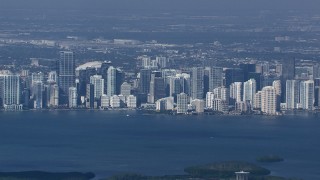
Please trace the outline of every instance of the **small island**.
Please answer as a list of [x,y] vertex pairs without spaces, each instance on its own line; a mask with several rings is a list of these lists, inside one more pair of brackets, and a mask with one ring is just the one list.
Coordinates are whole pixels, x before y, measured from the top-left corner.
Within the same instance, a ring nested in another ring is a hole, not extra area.
[[263,156],[256,158],[257,163],[258,162],[266,163],[270,163],[281,162],[285,160],[281,157],[276,155],[266,155],[268,156]]

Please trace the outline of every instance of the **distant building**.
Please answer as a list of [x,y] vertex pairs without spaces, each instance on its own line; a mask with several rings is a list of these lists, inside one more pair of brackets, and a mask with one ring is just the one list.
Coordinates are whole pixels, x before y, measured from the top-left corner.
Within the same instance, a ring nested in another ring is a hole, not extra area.
[[110,104],[111,108],[120,108],[121,106],[121,102],[120,98],[116,95],[112,95],[114,96],[111,96],[110,100]]
[[136,108],[137,106],[137,97],[133,95],[129,95],[127,98],[127,102],[126,100],[127,106],[129,108]]
[[271,86],[267,86],[263,88],[261,92],[261,111],[266,114],[271,115],[275,115],[277,112],[277,97],[275,88]]
[[60,104],[68,104],[68,99],[69,87],[74,87],[75,85],[75,64],[74,53],[69,51],[61,51],[60,54],[60,58],[58,61],[58,74],[59,78],[58,82],[60,89],[60,101],[59,99]]
[[110,105],[110,97],[105,94],[104,93],[101,97],[101,107],[104,108],[108,108]]
[[94,101],[95,103],[94,98],[94,85],[92,84],[87,84],[86,89],[86,107],[89,108],[94,108]]
[[304,81],[300,83],[300,102],[302,109],[309,110],[313,110],[314,108],[314,81],[312,80],[307,80],[309,81]]
[[101,75],[93,75],[95,76],[91,76],[90,79],[90,85],[91,83],[94,87],[94,97],[97,101],[98,98],[99,100],[100,98],[104,93],[104,78],[103,80]]
[[241,102],[242,100],[242,82],[235,82],[231,84],[230,87],[230,97],[232,105],[234,105],[235,102]]
[[213,91],[214,89],[222,86],[223,84],[223,68],[219,67],[214,67],[214,66],[209,68],[209,91]]
[[33,91],[34,107],[36,109],[42,109],[44,107],[43,104],[43,100],[44,84],[42,82],[38,81],[33,84]]
[[179,114],[183,114],[187,113],[188,109],[188,95],[184,93],[181,93],[177,95],[177,113]]
[[233,83],[236,82],[244,82],[244,71],[242,69],[238,68],[234,68],[232,69],[226,69],[225,74],[225,80],[226,82],[225,86],[228,87]]
[[51,107],[58,107],[59,105],[59,88],[57,84],[53,84],[55,85],[50,85],[49,87],[48,96],[49,94],[49,99],[48,106]]
[[287,80],[286,83],[286,108],[289,109],[296,109],[299,102],[300,101],[299,96],[300,98],[300,84],[298,80]]
[[76,87],[70,87],[69,90],[69,108],[77,108],[77,91]]
[[121,85],[121,94],[127,97],[127,96],[131,95],[131,85],[129,83],[125,82]]
[[204,71],[202,67],[193,67],[191,71],[191,99],[203,99],[204,87],[203,81]]
[[20,79],[19,75],[5,74],[0,74],[0,98],[2,102],[1,106],[2,105],[6,110],[21,110],[22,108],[20,97]]
[[236,176],[236,180],[248,180],[249,178],[249,174],[251,173],[247,172],[241,171],[239,172],[235,172]]
[[248,101],[252,104],[253,104],[254,98],[255,93],[256,95],[256,83],[255,79],[249,79],[248,81],[244,82],[243,100],[244,102]]
[[192,101],[191,104],[195,109],[196,113],[204,113],[204,108],[205,104],[204,100],[196,99]]

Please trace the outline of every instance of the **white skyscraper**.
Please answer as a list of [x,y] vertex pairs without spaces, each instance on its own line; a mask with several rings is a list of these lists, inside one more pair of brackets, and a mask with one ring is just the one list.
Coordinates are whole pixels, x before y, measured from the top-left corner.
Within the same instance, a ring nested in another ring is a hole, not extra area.
[[281,81],[279,80],[275,80],[274,82],[273,80],[273,85],[272,85],[275,89],[276,90],[276,94],[279,96],[281,96]]
[[77,88],[75,87],[70,87],[69,90],[69,108],[76,108],[77,106]]
[[101,75],[93,75],[95,76],[91,76],[90,79],[90,83],[93,84],[94,88],[94,98],[96,99],[100,99],[100,98],[104,93],[104,80]]
[[3,105],[5,109],[9,109],[16,110],[22,109],[22,105],[20,105],[20,79],[19,75],[5,74],[0,74],[0,97],[2,100]]
[[256,109],[261,109],[261,103],[262,93],[263,92],[259,91],[254,95],[253,108]]
[[188,95],[184,93],[181,93],[177,95],[177,113],[179,114],[183,114],[187,113],[188,109]]
[[254,96],[256,93],[256,81],[255,79],[251,79],[245,82],[244,83],[244,87],[243,100],[244,102],[249,101],[252,105],[254,100]]
[[286,83],[286,108],[289,109],[296,109],[299,102],[299,96],[300,86],[299,81],[295,80],[287,80]]
[[309,81],[304,81],[300,83],[300,102],[302,109],[309,110],[313,110],[314,106],[314,81],[312,80],[307,80]]
[[277,104],[277,100],[276,89],[272,86],[267,86],[263,88],[261,92],[261,111],[266,114],[273,115],[277,114],[276,113]]
[[242,82],[235,82],[231,84],[230,87],[230,98],[235,102],[241,102],[242,100]]
[[117,78],[117,69],[112,66],[110,66],[107,72],[108,76],[107,77],[107,95],[111,97],[111,96],[116,95],[116,90],[117,86],[116,88]]
[[212,92],[207,92],[206,97],[206,108],[211,108],[209,109],[213,108],[213,101],[215,98],[215,94]]
[[55,107],[59,106],[59,88],[57,84],[53,84],[55,85],[50,85],[49,88],[50,89],[48,93],[49,93],[50,98],[49,103],[48,102],[49,107]]

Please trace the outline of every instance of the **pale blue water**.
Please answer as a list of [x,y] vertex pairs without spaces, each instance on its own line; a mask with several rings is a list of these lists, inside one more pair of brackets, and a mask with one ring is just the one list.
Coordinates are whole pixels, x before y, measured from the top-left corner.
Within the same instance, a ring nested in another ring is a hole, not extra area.
[[[255,157],[264,155],[273,154],[282,156],[286,161],[272,164],[259,164],[271,170],[273,175],[292,177],[298,177],[309,180],[320,180],[320,122],[319,115],[297,115],[277,117],[257,116],[181,116],[159,115],[146,115],[133,111],[55,111],[33,112],[0,112],[0,171],[18,171],[33,170],[56,171],[80,171],[85,172],[90,171],[96,173],[100,178],[121,172],[135,172],[149,175],[182,174],[184,167],[205,163],[229,160],[240,160],[255,162]],[[130,114],[129,118],[125,114]]]

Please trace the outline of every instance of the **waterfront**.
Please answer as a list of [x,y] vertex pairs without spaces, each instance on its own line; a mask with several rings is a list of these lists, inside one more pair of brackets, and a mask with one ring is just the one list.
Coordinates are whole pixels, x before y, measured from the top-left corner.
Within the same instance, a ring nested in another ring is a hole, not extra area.
[[28,111],[24,112],[0,112],[0,163],[1,171],[23,171],[28,170],[59,171],[92,171],[99,177],[104,177],[121,172],[135,172],[149,175],[182,174],[184,167],[211,162],[230,160],[240,160],[254,162],[256,157],[271,154],[275,154],[284,158],[284,162],[268,164],[256,163],[271,170],[273,175],[291,177],[298,177],[310,180],[319,179],[318,167],[320,166],[320,157],[318,153],[320,149],[320,143],[318,139],[320,135],[320,127],[319,114],[278,116],[194,116],[146,115],[136,111]]

